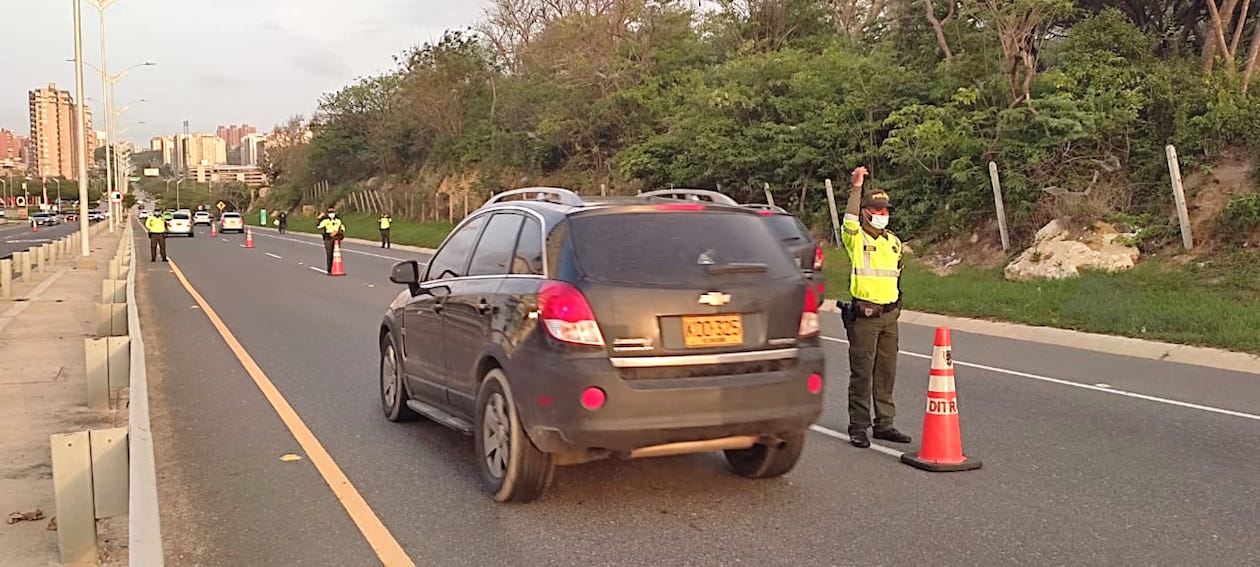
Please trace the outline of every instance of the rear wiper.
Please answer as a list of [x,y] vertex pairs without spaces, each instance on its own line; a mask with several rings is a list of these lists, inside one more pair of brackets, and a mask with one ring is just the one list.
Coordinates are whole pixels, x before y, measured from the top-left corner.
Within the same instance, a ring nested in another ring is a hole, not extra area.
[[761,263],[731,263],[720,265],[709,265],[705,267],[706,272],[712,275],[747,273],[765,273],[768,269],[767,264]]

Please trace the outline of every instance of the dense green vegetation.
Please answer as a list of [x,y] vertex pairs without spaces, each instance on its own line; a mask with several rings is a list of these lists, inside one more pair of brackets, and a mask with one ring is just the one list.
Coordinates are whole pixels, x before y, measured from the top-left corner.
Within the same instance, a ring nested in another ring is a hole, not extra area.
[[[665,185],[716,187],[749,200],[761,200],[762,184],[769,183],[778,203],[800,211],[815,226],[825,226],[824,177],[840,180],[858,163],[872,167],[875,185],[891,191],[901,206],[893,222],[901,234],[925,239],[966,230],[993,216],[987,162],[998,163],[1016,236],[1023,239],[1052,216],[1093,219],[1124,211],[1167,224],[1165,144],[1175,144],[1187,171],[1228,149],[1260,141],[1260,96],[1246,94],[1260,40],[1260,3],[1216,0],[1217,19],[1203,0],[836,0],[745,0],[695,3],[663,0],[494,0],[480,25],[400,54],[395,72],[369,77],[322,97],[315,117],[279,126],[270,166],[291,206],[317,180],[342,184],[384,175],[430,197],[443,175],[477,171],[482,195],[509,185],[548,182],[594,192],[602,183],[618,192]],[[307,125],[314,137],[302,142]]]
[[[432,248],[439,247],[453,227],[451,224],[442,222],[420,222],[395,218],[391,225],[390,234],[392,243]],[[376,215],[361,213],[344,213],[338,215],[346,225],[346,237],[380,242],[380,235]],[[316,228],[318,223],[315,217],[305,218],[298,215],[290,215],[287,225],[289,231],[317,234]],[[251,215],[246,221],[249,225],[258,225],[258,216]]]

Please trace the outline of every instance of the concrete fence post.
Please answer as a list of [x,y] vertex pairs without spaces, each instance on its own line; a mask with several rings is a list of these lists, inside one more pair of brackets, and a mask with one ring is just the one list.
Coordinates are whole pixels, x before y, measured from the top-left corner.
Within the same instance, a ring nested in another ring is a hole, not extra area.
[[833,185],[831,179],[826,179],[825,184],[826,194],[829,205],[834,237],[833,246],[837,247],[841,246],[841,241],[839,236],[840,226],[839,216],[836,203]]
[[13,293],[12,287],[13,285],[13,276],[12,271],[13,267],[13,263],[11,259],[2,259],[0,262],[0,296],[6,299],[12,297]]
[[50,440],[56,508],[57,536],[61,562],[65,564],[86,564],[95,565],[99,561],[94,503],[89,432],[83,431],[73,433],[52,435]]
[[1184,248],[1189,251],[1194,245],[1190,222],[1178,159],[1175,147],[1169,144],[1166,148],[1166,154],[1174,198],[1177,211]]
[[109,393],[108,366],[109,360],[108,343],[106,338],[84,340],[86,375],[86,383],[88,407],[92,409],[109,409]]
[[125,336],[106,337],[108,353],[108,383],[110,391],[126,387],[129,383],[130,373],[130,338]]
[[32,280],[32,276],[31,272],[32,268],[31,254],[29,250],[18,252],[16,255],[18,259],[18,264],[21,268],[20,273],[24,281],[29,282]]
[[44,264],[43,246],[30,249],[34,256],[35,272],[42,274],[47,273]]
[[89,431],[91,454],[91,471],[95,519],[109,518],[127,514],[129,492],[128,431],[126,427]]

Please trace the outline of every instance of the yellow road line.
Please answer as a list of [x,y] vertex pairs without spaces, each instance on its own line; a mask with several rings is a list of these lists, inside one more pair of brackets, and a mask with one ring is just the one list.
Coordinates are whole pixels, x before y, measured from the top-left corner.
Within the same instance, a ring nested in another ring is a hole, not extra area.
[[201,308],[302,448],[382,562],[385,567],[414,567],[414,563],[405,552],[304,422],[207,302],[194,288],[173,260],[169,265],[184,287]]

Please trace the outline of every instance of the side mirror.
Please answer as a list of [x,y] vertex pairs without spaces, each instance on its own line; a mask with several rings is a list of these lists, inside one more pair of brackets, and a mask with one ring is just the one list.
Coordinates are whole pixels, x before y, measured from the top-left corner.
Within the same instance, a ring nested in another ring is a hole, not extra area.
[[400,262],[395,264],[391,272],[390,281],[396,284],[406,285],[411,289],[413,296],[419,287],[420,273],[420,269],[417,261],[411,260]]

